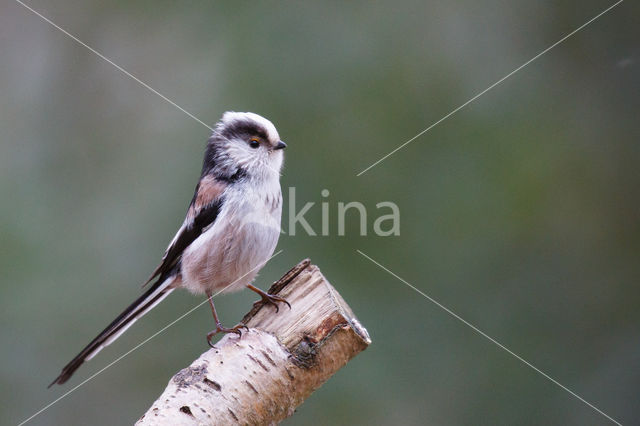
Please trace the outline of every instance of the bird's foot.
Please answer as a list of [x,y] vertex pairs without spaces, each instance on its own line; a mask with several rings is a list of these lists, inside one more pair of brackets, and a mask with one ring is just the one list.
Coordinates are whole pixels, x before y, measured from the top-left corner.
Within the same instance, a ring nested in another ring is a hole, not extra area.
[[278,302],[284,303],[291,309],[290,303],[285,299],[281,297],[264,292],[259,293],[262,299],[257,301],[252,304],[255,306],[259,304],[264,305],[273,305],[276,309],[276,314],[279,310]]
[[246,325],[240,324],[230,328],[223,327],[221,324],[217,324],[216,329],[211,331],[212,332],[207,333],[207,341],[210,347],[214,347],[212,340],[213,336],[219,333],[225,333],[223,334],[232,333],[236,333],[240,338],[242,335],[242,327],[248,331],[250,329]]

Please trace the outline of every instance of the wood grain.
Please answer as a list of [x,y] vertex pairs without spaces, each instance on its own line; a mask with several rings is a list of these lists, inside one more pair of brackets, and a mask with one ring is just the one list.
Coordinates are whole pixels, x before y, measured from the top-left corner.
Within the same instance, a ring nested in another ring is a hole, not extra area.
[[241,321],[251,329],[240,338],[235,335],[226,335],[215,346],[173,377],[162,394],[139,420],[136,425],[208,425],[231,424],[275,424],[294,413],[295,408],[339,369],[371,343],[369,336],[342,297],[320,272],[307,258],[294,267],[270,288],[269,292],[285,298],[291,303],[291,309],[281,304],[278,313],[274,306],[258,304]]

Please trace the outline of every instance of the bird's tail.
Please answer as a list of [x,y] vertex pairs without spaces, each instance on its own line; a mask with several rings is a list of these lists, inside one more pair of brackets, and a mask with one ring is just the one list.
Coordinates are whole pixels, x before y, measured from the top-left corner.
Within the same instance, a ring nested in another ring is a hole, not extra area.
[[55,384],[64,384],[84,362],[89,360],[95,356],[99,351],[110,344],[123,334],[136,320],[148,312],[173,291],[172,285],[176,277],[170,277],[163,281],[154,283],[149,289],[129,306],[114,320],[95,338],[74,358],[63,368],[60,374],[48,387],[50,387]]

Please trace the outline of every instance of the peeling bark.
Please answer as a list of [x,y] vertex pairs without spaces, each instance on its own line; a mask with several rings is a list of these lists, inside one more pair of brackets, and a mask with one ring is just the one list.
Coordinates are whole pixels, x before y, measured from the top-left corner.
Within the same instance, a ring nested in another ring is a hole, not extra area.
[[368,333],[360,324],[347,304],[316,267],[307,259],[293,268],[270,288],[269,292],[286,298],[291,304],[291,310],[281,304],[278,314],[273,306],[256,305],[242,320],[249,328],[240,339],[235,335],[226,335],[217,344],[172,378],[164,392],[136,424],[141,426],[162,425],[275,424],[294,413],[295,408],[332,375],[371,343]]

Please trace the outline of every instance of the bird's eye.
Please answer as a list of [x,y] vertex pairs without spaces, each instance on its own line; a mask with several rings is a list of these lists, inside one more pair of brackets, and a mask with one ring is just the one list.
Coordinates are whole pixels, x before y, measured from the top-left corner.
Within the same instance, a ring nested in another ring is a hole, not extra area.
[[260,145],[260,143],[258,139],[256,138],[252,138],[249,142],[249,146],[254,149],[257,149]]

